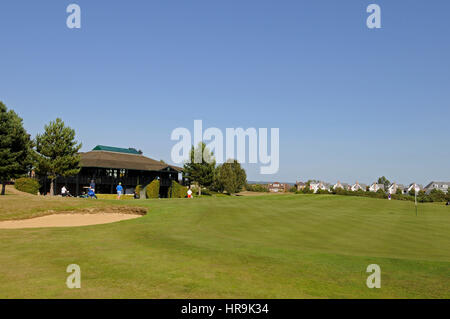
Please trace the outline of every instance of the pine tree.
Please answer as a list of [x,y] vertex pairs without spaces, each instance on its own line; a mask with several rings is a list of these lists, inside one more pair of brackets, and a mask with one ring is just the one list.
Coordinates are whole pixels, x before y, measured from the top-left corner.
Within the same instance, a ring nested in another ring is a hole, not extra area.
[[183,172],[185,177],[187,177],[191,182],[195,182],[198,184],[199,188],[198,194],[201,195],[201,188],[210,186],[214,182],[215,160],[213,154],[206,146],[205,143],[200,143],[195,150],[192,145],[190,157],[190,162],[185,164]]
[[38,134],[35,139],[36,147],[36,167],[38,175],[43,175],[49,177],[51,181],[50,195],[54,195],[54,182],[58,176],[66,177],[78,174],[80,170],[79,166],[80,158],[78,152],[82,146],[75,141],[75,132],[71,127],[66,127],[63,121],[59,118],[45,126],[43,135]]
[[16,178],[26,173],[30,169],[31,161],[31,156],[30,158],[32,143],[29,136],[23,126],[22,119],[12,110],[8,110],[4,104],[0,101],[0,179],[2,186],[1,195],[5,194],[6,181]]

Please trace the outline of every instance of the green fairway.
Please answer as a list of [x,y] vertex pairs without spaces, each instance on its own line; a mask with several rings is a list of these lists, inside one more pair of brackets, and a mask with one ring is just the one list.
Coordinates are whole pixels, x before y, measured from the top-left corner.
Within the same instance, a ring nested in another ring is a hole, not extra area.
[[[142,218],[110,224],[72,228],[57,228],[18,230],[0,230],[0,297],[5,298],[306,298],[450,298],[450,208],[440,204],[421,204],[416,218],[413,202],[330,195],[269,195],[253,197],[218,197],[164,200],[84,201],[67,199],[68,209],[78,205],[136,205],[148,208],[148,214]],[[81,267],[81,289],[67,289],[65,267],[74,263]],[[366,285],[366,266],[377,263],[381,268],[381,289],[369,289]],[[14,215],[14,201],[24,200],[18,195],[10,195],[0,200],[0,219]],[[32,212],[42,212],[42,207],[17,209],[17,214],[23,217]],[[64,204],[58,200],[57,204],[47,200],[47,210],[54,205],[61,210]]]

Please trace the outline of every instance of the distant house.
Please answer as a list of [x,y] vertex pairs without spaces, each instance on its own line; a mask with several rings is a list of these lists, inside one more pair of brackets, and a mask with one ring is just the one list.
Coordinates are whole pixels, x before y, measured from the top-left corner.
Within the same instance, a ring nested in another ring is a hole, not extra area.
[[424,190],[428,195],[432,190],[436,189],[441,191],[447,194],[450,186],[450,182],[440,182],[432,181],[426,186]]
[[406,189],[405,187],[404,193],[409,193],[413,190],[415,190],[416,193],[417,191],[417,193],[423,189],[423,186],[415,183],[411,183]]
[[388,187],[388,191],[386,191],[390,194],[396,194],[399,189],[403,194],[404,192],[405,187],[402,185],[396,184],[395,182],[393,183]]
[[345,189],[344,185],[338,181],[337,183],[332,186],[333,190],[341,189]]
[[381,189],[382,190],[384,191],[384,185],[382,184],[374,183],[370,185],[369,190],[371,192],[376,192]]
[[329,190],[329,184],[322,182],[312,182],[314,183],[310,183],[310,190],[312,190],[316,194],[319,189],[322,190]]
[[359,190],[366,191],[367,186],[364,184],[359,184],[357,180],[355,184],[351,186],[351,191],[357,191]]
[[334,190],[341,189],[348,191],[351,190],[351,186],[347,183],[341,183],[339,180],[337,183],[330,187]]
[[306,183],[300,182],[296,182],[295,186],[297,190],[298,191],[299,191],[305,188],[306,187]]
[[288,184],[276,182],[272,183],[269,183],[268,186],[269,193],[270,192],[276,193],[281,192],[286,192],[288,189]]

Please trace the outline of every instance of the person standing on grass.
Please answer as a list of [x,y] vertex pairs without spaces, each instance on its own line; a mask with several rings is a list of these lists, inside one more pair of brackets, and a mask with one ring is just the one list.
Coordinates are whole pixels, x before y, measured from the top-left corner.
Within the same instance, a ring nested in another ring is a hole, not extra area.
[[94,191],[95,193],[95,181],[92,179],[90,183],[90,189],[91,187]]
[[95,193],[95,191],[91,186],[88,191],[88,196],[89,198],[93,198],[98,199]]
[[192,190],[189,188],[187,192],[187,194],[188,198],[192,198]]
[[118,196],[117,198],[119,201],[123,192],[123,186],[122,188],[121,183],[119,183],[119,184],[116,188],[117,192],[117,196]]
[[61,193],[62,197],[66,197],[67,195],[67,190],[65,186],[66,185],[64,185],[61,190]]

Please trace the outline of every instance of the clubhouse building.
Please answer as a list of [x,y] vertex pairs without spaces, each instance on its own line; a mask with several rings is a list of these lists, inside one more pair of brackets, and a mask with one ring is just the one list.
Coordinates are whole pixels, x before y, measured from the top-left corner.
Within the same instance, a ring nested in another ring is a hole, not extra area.
[[[95,192],[101,194],[115,194],[117,184],[121,182],[126,194],[133,194],[137,185],[144,187],[157,178],[160,182],[160,197],[167,197],[168,191],[173,181],[183,183],[181,175],[182,168],[174,166],[143,156],[141,152],[131,148],[128,149],[98,145],[91,152],[80,153],[81,159],[80,165],[81,169],[78,175],[71,177],[58,177],[56,180],[55,191],[57,195],[61,192],[61,188],[65,185],[71,194],[75,196],[82,195],[93,181],[95,184]],[[50,189],[50,182],[44,178],[41,182],[42,187],[41,192],[47,194]]]

